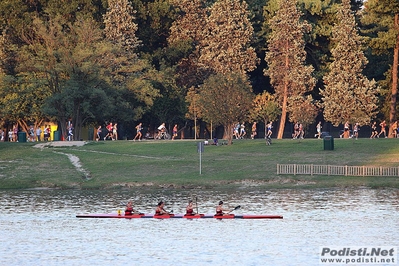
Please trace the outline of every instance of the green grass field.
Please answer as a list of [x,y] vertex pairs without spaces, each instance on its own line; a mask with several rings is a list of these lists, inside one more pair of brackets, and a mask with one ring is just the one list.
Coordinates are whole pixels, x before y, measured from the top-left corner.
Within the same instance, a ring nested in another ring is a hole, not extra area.
[[[264,140],[235,140],[233,145],[205,146],[205,151],[202,155],[202,172],[200,176],[199,157],[197,150],[197,141],[191,140],[161,141],[143,141],[139,142],[123,141],[91,142],[81,147],[58,147],[41,149],[33,147],[36,143],[0,143],[0,189],[20,189],[40,187],[70,189],[102,189],[142,187],[204,188],[236,187],[299,188],[343,187],[361,186],[374,188],[385,187],[399,188],[399,177],[355,177],[333,176],[293,176],[276,174],[276,164],[304,164],[359,165],[399,166],[399,140],[395,139],[334,139],[334,150],[323,150],[323,140],[314,139],[296,140],[287,139],[281,140],[273,140],[272,146],[266,146]],[[90,175],[89,180],[71,163],[66,154],[70,154],[78,157],[82,166]]]

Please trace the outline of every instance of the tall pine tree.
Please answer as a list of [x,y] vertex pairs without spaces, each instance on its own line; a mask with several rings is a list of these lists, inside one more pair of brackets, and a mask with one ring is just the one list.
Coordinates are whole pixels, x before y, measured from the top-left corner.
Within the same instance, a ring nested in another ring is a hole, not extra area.
[[132,52],[136,49],[139,44],[139,40],[136,36],[136,32],[138,28],[137,24],[133,22],[135,18],[134,15],[135,11],[127,0],[108,0],[108,10],[104,16],[105,34],[108,39],[115,44],[118,44],[122,46],[128,51]]
[[168,39],[169,48],[179,52],[182,55],[177,64],[176,73],[177,71],[177,83],[183,87],[187,88],[201,84],[207,76],[208,71],[203,71],[198,67],[199,51],[199,43],[201,39],[203,29],[205,28],[207,15],[206,12],[206,0],[174,0],[173,3],[176,8],[180,11],[178,16],[170,28],[170,35]]
[[344,0],[337,13],[338,19],[338,23],[333,27],[332,40],[335,45],[332,51],[333,62],[329,66],[330,71],[324,78],[325,88],[321,93],[323,97],[324,117],[327,120],[337,126],[348,121],[352,123],[368,124],[376,112],[377,92],[375,80],[370,81],[361,73],[367,63],[367,59],[362,50],[362,40],[358,33],[354,15],[350,8],[350,0]]
[[210,9],[210,13],[200,41],[200,56],[199,60],[203,68],[209,68],[217,73],[230,73],[232,72],[244,74],[255,69],[258,60],[254,49],[250,46],[254,33],[249,17],[248,7],[246,2],[242,0],[218,0]]
[[[397,120],[397,108],[398,86],[398,82],[399,76],[398,72],[399,62],[399,1],[395,0],[369,0],[365,3],[365,7],[362,22],[366,25],[365,32],[371,34],[371,38],[369,40],[369,44],[375,54],[379,55],[386,54],[392,57],[392,64],[390,69],[386,75],[387,79],[390,79],[389,82],[382,82],[382,84],[386,83],[390,83],[390,88],[383,88],[391,91],[386,94],[390,94],[388,98],[389,104],[389,121],[391,125]],[[388,136],[392,137],[392,127],[390,127]]]
[[[298,95],[303,104],[307,105],[311,104],[305,96],[305,93],[311,91],[315,85],[315,79],[312,77],[313,67],[305,65],[306,56],[305,47],[304,34],[310,30],[310,25],[301,20],[301,13],[296,6],[296,1],[290,0],[280,0],[279,5],[280,8],[270,20],[270,27],[271,31],[268,42],[268,48],[265,59],[268,64],[268,68],[265,73],[270,79],[282,108],[281,118],[277,138],[282,139],[288,112],[292,99],[298,100]],[[292,111],[299,110],[291,107]]]
[[[104,32],[106,37],[114,46],[114,54],[112,67],[110,67],[111,79],[112,84],[122,92],[122,97],[128,102],[123,106],[127,109],[121,113],[126,113],[133,112],[133,119],[140,119],[149,108],[153,105],[154,101],[159,95],[159,91],[152,86],[151,80],[156,77],[155,72],[146,60],[139,58],[137,52],[140,42],[136,35],[139,26],[135,22],[135,11],[128,0],[108,0],[108,8],[104,18],[105,27]],[[123,109],[121,105],[119,109]],[[110,60],[108,57],[106,60]]]

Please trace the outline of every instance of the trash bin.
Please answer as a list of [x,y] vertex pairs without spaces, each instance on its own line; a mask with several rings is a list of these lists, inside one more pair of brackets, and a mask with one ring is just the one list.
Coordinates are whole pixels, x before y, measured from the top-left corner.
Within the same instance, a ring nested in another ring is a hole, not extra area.
[[61,131],[54,131],[53,134],[53,141],[60,141]]
[[325,136],[323,140],[324,144],[324,150],[334,150],[334,140],[332,136]]
[[26,132],[24,132],[20,131],[19,133],[18,131],[18,142],[25,142],[27,141]]

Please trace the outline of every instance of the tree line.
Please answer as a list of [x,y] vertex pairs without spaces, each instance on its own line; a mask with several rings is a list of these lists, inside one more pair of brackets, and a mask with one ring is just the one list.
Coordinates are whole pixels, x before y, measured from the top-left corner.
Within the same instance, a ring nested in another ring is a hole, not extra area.
[[385,119],[392,124],[396,121],[399,48],[399,4],[397,0],[320,0],[76,0],[67,1],[45,0],[0,1],[0,124],[18,123],[26,131],[30,124],[40,125],[44,121],[58,121],[65,136],[67,121],[72,121],[75,128],[74,138],[80,139],[81,128],[88,125],[99,125],[113,121],[128,127],[142,120],[148,125],[185,123],[198,120],[214,127],[222,125],[230,143],[234,125],[237,121],[258,121],[265,122],[279,120],[278,138],[282,138],[286,121],[299,122],[306,126],[322,119],[337,126],[348,121],[368,125],[372,119]]

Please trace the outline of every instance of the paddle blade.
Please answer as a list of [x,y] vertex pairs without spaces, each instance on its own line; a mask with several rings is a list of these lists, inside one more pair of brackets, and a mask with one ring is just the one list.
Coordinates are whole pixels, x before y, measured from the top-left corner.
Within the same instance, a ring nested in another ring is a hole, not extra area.
[[241,208],[241,206],[239,205],[235,207],[234,210],[237,210]]

